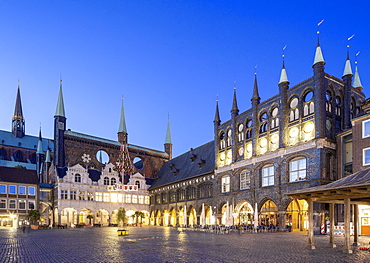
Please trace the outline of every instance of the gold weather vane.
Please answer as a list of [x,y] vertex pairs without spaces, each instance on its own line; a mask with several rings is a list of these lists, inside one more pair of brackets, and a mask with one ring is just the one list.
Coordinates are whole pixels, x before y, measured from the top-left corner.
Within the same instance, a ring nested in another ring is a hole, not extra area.
[[285,54],[285,50],[287,47],[287,45],[285,45],[282,50],[283,50],[283,52],[282,57],[284,61]]
[[255,73],[253,74],[257,75],[257,74],[256,70],[258,65],[255,65]]
[[234,82],[234,89],[236,89],[236,79]]
[[319,29],[320,25],[324,22],[324,19],[322,19],[317,25],[317,30],[318,40],[319,38],[320,30]]
[[355,61],[356,67],[358,62],[357,60],[357,57],[360,53],[360,51],[358,51],[355,56],[356,57]]

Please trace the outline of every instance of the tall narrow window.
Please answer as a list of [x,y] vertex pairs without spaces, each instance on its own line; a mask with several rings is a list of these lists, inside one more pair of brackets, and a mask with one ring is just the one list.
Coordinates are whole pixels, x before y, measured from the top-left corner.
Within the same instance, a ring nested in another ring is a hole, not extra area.
[[81,175],[79,174],[75,174],[75,182],[81,182]]
[[279,125],[279,121],[278,114],[279,112],[278,107],[274,107],[271,112],[271,129],[277,128]]
[[238,129],[238,141],[241,142],[244,140],[244,133],[243,129],[244,131],[244,126],[243,124],[239,124]]
[[138,188],[139,190],[140,188],[140,181],[136,181],[135,184]]
[[365,120],[367,121],[363,121],[363,138],[370,137],[370,120]]
[[222,131],[219,137],[219,143],[220,149],[224,149],[226,146],[225,137],[225,133],[223,132]]
[[227,145],[228,147],[232,145],[232,131],[230,128],[227,132]]
[[274,184],[274,167],[273,165],[269,165],[262,168],[262,187],[269,186],[275,185]]
[[104,185],[109,185],[109,178],[108,177],[104,177]]
[[299,119],[299,115],[298,104],[298,98],[293,98],[290,102],[290,113],[289,118],[290,122],[294,121]]
[[230,192],[230,176],[224,176],[223,178],[222,176],[221,183],[222,187],[221,191],[222,193],[229,192]]
[[332,96],[330,91],[326,91],[326,111],[328,112],[332,112]]
[[301,159],[296,159],[291,161],[289,164],[289,174],[290,176],[289,181],[292,182],[304,180],[308,179],[307,178],[307,173],[306,158],[299,158]]
[[250,189],[250,171],[242,171],[240,174],[240,190]]
[[116,183],[116,179],[115,178],[111,178],[111,185],[115,185]]
[[0,199],[0,209],[6,209],[6,199]]
[[252,120],[248,120],[246,123],[246,139],[248,139],[252,138]]
[[304,106],[303,115],[306,116],[307,116],[314,113],[314,106],[313,97],[313,93],[314,92],[310,91],[304,96]]
[[268,122],[267,113],[262,113],[260,116],[260,133],[262,133],[267,132],[268,128]]

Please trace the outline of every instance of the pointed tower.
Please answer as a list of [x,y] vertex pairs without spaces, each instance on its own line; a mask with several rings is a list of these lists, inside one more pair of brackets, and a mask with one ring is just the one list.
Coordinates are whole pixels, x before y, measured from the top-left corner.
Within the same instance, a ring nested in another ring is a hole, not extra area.
[[121,114],[119,127],[118,132],[118,141],[122,144],[127,144],[128,140],[128,135],[127,131],[125,118],[124,107],[123,99],[122,98]]
[[231,119],[232,137],[232,162],[236,162],[238,157],[236,141],[237,135],[237,121],[236,119],[238,115],[239,111],[237,104],[236,88],[235,83],[237,82],[234,82],[234,91],[232,107],[231,111]]
[[342,79],[345,84],[344,85],[344,92],[343,105],[344,109],[343,114],[343,128],[346,130],[350,128],[351,128],[351,99],[352,79],[353,75],[350,61],[349,52],[349,45],[347,45],[347,56],[345,64],[345,66],[343,74]]
[[16,100],[14,113],[12,121],[12,133],[15,137],[20,138],[24,137],[25,135],[25,121],[23,116],[21,100],[20,91],[20,85],[18,81],[18,87]]
[[279,148],[283,148],[286,146],[285,137],[286,131],[285,133],[288,124],[288,120],[287,117],[289,116],[288,111],[288,98],[287,91],[289,88],[289,83],[285,67],[284,60],[284,54],[283,56],[283,61],[282,66],[279,83],[278,84],[280,96],[280,101],[281,99],[279,110],[279,117],[280,121],[279,128]]
[[165,140],[164,147],[165,152],[169,155],[169,160],[173,159],[172,158],[172,145],[173,147],[172,141],[170,129],[170,124],[169,115],[168,117],[168,122],[166,136]]
[[353,87],[354,88],[355,88],[360,91],[362,91],[363,87],[360,79],[358,70],[357,61],[354,63],[356,64],[355,69],[355,73],[352,85]]
[[43,176],[44,172],[43,170],[45,158],[45,155],[43,151],[42,137],[41,134],[41,127],[40,127],[38,143],[36,154],[36,169],[39,180],[39,183],[44,183],[44,179]]
[[60,87],[58,99],[57,103],[56,112],[54,118],[54,158],[56,167],[64,167],[66,162],[65,157],[64,132],[65,134],[66,128],[66,120],[65,113],[63,96],[62,89],[62,80],[60,80]]
[[219,111],[218,101],[218,97],[216,101],[215,117],[213,122],[214,124],[214,140],[215,158],[216,161],[215,164],[217,168],[217,160],[220,160],[218,159],[219,145],[220,140],[219,135],[219,130],[218,130],[221,123]]
[[252,133],[252,142],[253,146],[252,151],[252,155],[255,156],[256,154],[256,149],[257,141],[259,133],[258,116],[258,106],[260,102],[260,99],[258,90],[257,77],[257,73],[255,73],[254,76],[254,85],[253,94],[251,99],[252,105],[252,128],[253,132]]
[[315,97],[314,95],[315,117],[315,126],[316,130],[315,137],[317,138],[321,138],[325,137],[325,123],[326,119],[325,98],[325,74],[324,69],[326,64],[324,60],[321,48],[319,38],[318,39],[318,43],[316,49],[314,61],[312,68],[314,73],[314,91]]

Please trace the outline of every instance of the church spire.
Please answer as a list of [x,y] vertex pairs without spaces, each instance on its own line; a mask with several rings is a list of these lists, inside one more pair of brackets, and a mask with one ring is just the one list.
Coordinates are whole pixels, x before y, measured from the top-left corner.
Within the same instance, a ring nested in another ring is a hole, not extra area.
[[25,135],[25,121],[23,115],[21,100],[20,91],[20,83],[18,80],[18,84],[17,95],[16,100],[14,113],[12,121],[12,134],[17,137],[20,138],[24,137]]
[[258,90],[257,77],[257,73],[255,73],[254,76],[254,82],[253,95],[251,99],[253,102],[253,100],[257,100],[257,101],[259,105],[260,99]]
[[127,138],[128,134],[127,131],[125,117],[124,108],[123,97],[122,99],[121,114],[119,127],[118,132],[118,140],[122,145],[122,143],[125,144],[127,143]]
[[41,130],[41,126],[39,132],[39,137],[37,149],[36,153],[38,154],[42,154],[44,153],[42,149],[42,139]]
[[280,78],[278,85],[282,83],[287,82],[289,83],[286,70],[285,67],[284,60],[285,56],[284,51],[286,49],[287,45],[285,45],[283,49],[283,52],[282,59],[283,57],[282,66]]
[[169,156],[170,161],[172,158],[172,141],[170,129],[170,122],[169,117],[170,117],[168,114],[168,120],[166,136],[164,146],[165,151]]
[[357,62],[358,64],[357,60],[357,56],[358,56],[360,52],[359,51],[356,55],[355,68],[355,73],[352,85],[353,87],[358,89],[362,90],[363,87],[359,76]]
[[65,117],[65,112],[63,96],[62,89],[62,79],[60,79],[60,87],[58,99],[56,110],[55,116]]
[[325,21],[323,20],[319,22],[317,26],[318,28],[317,33],[318,41],[316,49],[314,61],[313,66],[318,63],[322,63],[326,64],[325,63],[322,52],[320,44],[320,40],[319,35],[320,35],[319,26]]
[[233,102],[232,106],[231,113],[236,115],[240,112],[239,111],[237,104],[236,88],[236,80],[234,83],[234,89]]
[[219,125],[221,123],[219,111],[218,100],[217,98],[216,102],[216,106],[215,115],[214,124],[215,124]]

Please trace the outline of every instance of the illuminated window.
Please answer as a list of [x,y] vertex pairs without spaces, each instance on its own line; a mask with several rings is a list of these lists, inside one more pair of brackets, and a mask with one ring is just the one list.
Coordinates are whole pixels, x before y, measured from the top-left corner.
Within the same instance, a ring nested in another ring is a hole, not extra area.
[[102,199],[102,193],[101,192],[97,192],[95,193],[96,201],[100,201],[101,203]]
[[138,202],[137,195],[132,195],[132,203],[137,203]]
[[103,195],[103,201],[106,202],[110,202],[110,193],[108,192],[104,192]]
[[222,176],[221,183],[221,187],[222,185],[221,191],[222,193],[229,192],[230,190],[230,176],[224,176],[223,178]]
[[80,191],[79,194],[79,200],[85,200],[85,192],[84,191]]
[[138,197],[138,203],[140,204],[144,204],[144,196],[140,195]]
[[144,200],[145,198],[145,204],[149,204],[150,203],[149,196],[145,196]]
[[126,203],[131,203],[131,195],[127,194],[126,193],[125,198]]
[[299,181],[308,179],[307,178],[307,171],[306,158],[299,158],[301,159],[296,159],[291,161],[289,164],[289,176],[290,174],[289,181],[292,182]]
[[90,192],[88,192],[87,195],[87,200],[90,201],[94,201],[94,193]]
[[240,174],[240,190],[250,189],[250,171],[242,171]]
[[274,184],[274,167],[273,165],[269,165],[262,168],[262,187],[269,186],[275,185]]

